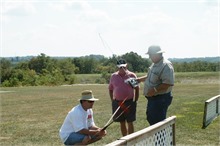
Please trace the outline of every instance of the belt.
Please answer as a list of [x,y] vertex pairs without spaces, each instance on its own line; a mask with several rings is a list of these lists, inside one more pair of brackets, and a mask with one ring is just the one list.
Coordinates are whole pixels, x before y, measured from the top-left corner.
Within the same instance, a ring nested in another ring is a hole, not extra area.
[[144,96],[148,99],[152,99],[150,100],[155,99],[166,98],[167,96],[171,96],[171,92],[168,92],[168,93],[156,95],[157,96]]

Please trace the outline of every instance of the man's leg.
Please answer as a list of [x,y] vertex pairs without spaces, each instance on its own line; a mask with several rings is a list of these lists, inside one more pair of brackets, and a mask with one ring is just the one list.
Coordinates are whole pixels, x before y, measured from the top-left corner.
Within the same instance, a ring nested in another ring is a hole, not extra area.
[[66,145],[70,145],[81,144],[82,142],[87,136],[82,134],[73,132],[73,134],[72,132],[64,143]]
[[156,100],[148,100],[147,109],[146,113],[147,119],[150,125],[157,124],[155,123],[159,122],[164,119],[164,114],[162,113],[164,113],[163,109],[163,105],[161,105],[160,101]]
[[85,136],[83,140],[81,141],[83,142],[78,143],[73,144],[75,145],[85,145],[89,144],[90,140],[91,142],[91,137],[89,136]]
[[121,132],[123,136],[126,136],[128,132],[127,131],[126,123],[127,122],[123,121],[121,123],[120,121]]
[[101,137],[95,137],[97,138],[93,138],[89,140],[86,144],[87,145],[95,142],[103,138]]
[[168,97],[164,98],[151,100],[152,99],[148,100],[147,109],[146,116],[147,114],[147,119],[150,124],[151,125],[155,124],[165,119],[166,119],[167,110],[172,101],[172,97]]
[[128,134],[130,134],[134,132],[134,129],[133,122],[129,122],[127,123],[128,125]]

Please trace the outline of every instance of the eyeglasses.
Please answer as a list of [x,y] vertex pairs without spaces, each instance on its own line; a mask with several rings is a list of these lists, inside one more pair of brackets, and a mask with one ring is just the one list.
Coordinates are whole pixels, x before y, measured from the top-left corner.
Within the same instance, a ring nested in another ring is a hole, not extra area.
[[90,101],[86,100],[90,103],[94,103],[94,101]]

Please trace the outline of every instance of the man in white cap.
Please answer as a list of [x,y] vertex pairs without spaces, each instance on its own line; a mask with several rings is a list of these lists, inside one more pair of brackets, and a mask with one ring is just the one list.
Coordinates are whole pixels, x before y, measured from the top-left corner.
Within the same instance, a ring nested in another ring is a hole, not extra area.
[[[109,86],[109,92],[110,98],[112,102],[112,113],[114,113],[120,105],[120,109],[117,111],[116,115],[120,114],[124,110],[129,106],[129,109],[117,119],[116,118],[115,122],[120,122],[120,127],[122,135],[125,136],[134,132],[134,128],[133,123],[136,119],[136,109],[137,103],[139,96],[139,86],[132,87],[129,83],[125,82],[130,78],[137,78],[136,74],[128,70],[126,61],[124,59],[120,59],[118,60],[117,61],[117,66],[118,70],[111,75]],[[121,104],[125,99],[125,101],[122,106]]]
[[60,129],[59,134],[61,139],[65,145],[86,145],[94,142],[101,139],[102,137],[106,135],[106,131],[96,126],[94,122],[93,115],[93,111],[92,109],[94,102],[98,100],[99,99],[94,98],[94,97],[91,90],[86,90],[82,92],[82,96],[79,100],[80,102],[81,103],[71,109],[67,115]]
[[145,54],[148,54],[153,63],[152,64],[149,68],[148,74],[146,76],[140,77],[136,80],[139,82],[145,82],[144,85],[144,95],[147,99],[148,100],[146,113],[147,119],[150,125],[152,125],[165,119],[166,119],[166,116],[168,108],[172,101],[173,96],[172,95],[172,88],[174,85],[174,69],[172,63],[168,60],[164,59],[163,55],[164,51],[161,50],[160,46],[150,46],[147,53]]

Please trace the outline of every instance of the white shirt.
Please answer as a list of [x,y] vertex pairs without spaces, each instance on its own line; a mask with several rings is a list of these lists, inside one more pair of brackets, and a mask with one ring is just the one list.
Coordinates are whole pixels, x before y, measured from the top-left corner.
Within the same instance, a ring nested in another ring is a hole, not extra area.
[[90,129],[88,128],[95,125],[93,117],[93,113],[92,109],[88,109],[87,111],[84,110],[81,104],[79,104],[71,109],[67,115],[63,123],[63,124],[60,129],[59,134],[62,141],[65,142],[69,136],[72,132],[77,132],[83,129]]

